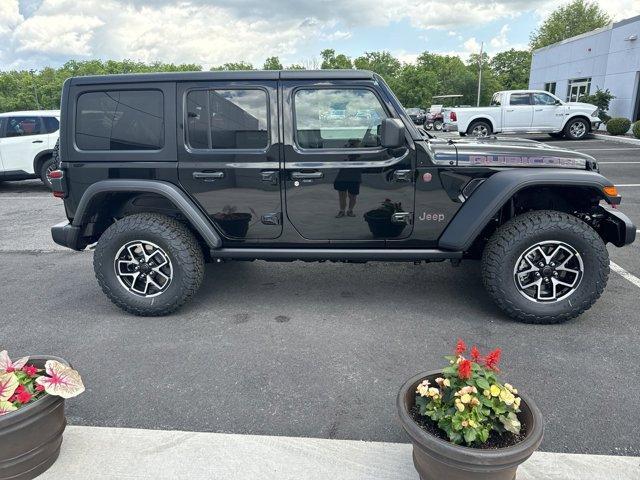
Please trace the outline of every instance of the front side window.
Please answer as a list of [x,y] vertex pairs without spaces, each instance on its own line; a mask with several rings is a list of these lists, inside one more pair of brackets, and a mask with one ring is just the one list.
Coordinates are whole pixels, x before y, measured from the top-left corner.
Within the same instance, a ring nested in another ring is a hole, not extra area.
[[217,89],[215,90],[196,90],[188,92],[186,100],[187,120],[187,136],[189,147],[196,149],[263,149],[269,145],[267,94],[264,90],[254,89]]
[[382,120],[388,116],[379,100],[371,90],[363,89],[308,89],[298,90],[295,94],[295,126],[297,143],[300,147],[309,149],[330,148],[375,148],[381,146],[379,131]]
[[110,91],[90,92],[81,94],[77,99],[75,140],[79,149],[91,151],[136,150],[160,150],[164,145],[164,110],[163,106],[164,98],[162,92],[158,90],[112,90]]
[[510,95],[510,105],[513,106],[531,105],[531,101],[530,96],[528,93],[515,93]]
[[9,117],[7,121],[6,137],[14,137],[36,135],[45,133],[41,118],[40,117],[26,116],[18,116],[14,117]]
[[550,95],[543,93],[534,93],[533,96],[534,101],[534,105],[553,105],[556,103],[556,99]]

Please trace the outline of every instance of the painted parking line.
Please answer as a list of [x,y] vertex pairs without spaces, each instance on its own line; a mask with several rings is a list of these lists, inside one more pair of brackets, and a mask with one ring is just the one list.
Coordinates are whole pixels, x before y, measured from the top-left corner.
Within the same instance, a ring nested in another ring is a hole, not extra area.
[[573,149],[581,152],[584,151],[626,151],[635,150],[640,151],[640,147],[624,147],[620,148],[575,148]]
[[616,184],[616,187],[640,187],[640,184]]
[[636,286],[640,288],[640,279],[612,261],[610,261],[610,267],[611,269]]
[[640,164],[640,161],[598,161],[598,164]]

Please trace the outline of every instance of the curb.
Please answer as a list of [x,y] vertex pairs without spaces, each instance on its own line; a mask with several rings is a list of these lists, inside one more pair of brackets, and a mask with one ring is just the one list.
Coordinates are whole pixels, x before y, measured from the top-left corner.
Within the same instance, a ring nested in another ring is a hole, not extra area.
[[596,139],[603,140],[620,143],[631,144],[636,145],[640,145],[640,139],[630,138],[622,136],[613,136],[601,134],[592,134]]

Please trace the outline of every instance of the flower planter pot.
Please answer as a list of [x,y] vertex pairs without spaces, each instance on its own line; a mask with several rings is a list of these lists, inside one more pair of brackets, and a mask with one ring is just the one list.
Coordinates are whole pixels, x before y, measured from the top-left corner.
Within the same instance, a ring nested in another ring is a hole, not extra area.
[[406,226],[406,224],[393,223],[391,219],[391,213],[387,210],[379,209],[369,211],[364,214],[364,218],[368,225],[371,233],[375,237],[393,238],[400,235]]
[[[0,416],[0,480],[25,480],[34,478],[49,468],[57,459],[62,441],[62,436],[66,426],[66,419],[64,413],[64,398],[46,394],[36,401],[8,414]],[[52,359],[68,365],[66,361],[60,358],[48,356],[30,356],[29,362],[40,368],[44,368],[46,360]]]
[[246,237],[248,230],[250,221],[253,216],[249,213],[234,213],[230,214],[222,214],[214,215],[214,220],[226,234],[232,237],[241,238]]
[[422,480],[514,480],[518,466],[529,458],[539,445],[543,436],[543,420],[539,410],[529,397],[519,394],[522,400],[518,417],[526,428],[524,440],[510,447],[494,449],[479,449],[456,445],[436,437],[423,430],[413,419],[410,413],[415,404],[416,389],[419,383],[426,379],[433,383],[438,376],[443,376],[441,371],[421,373],[408,380],[400,389],[397,399],[397,409],[402,426],[411,439],[413,446],[413,457],[414,465]]

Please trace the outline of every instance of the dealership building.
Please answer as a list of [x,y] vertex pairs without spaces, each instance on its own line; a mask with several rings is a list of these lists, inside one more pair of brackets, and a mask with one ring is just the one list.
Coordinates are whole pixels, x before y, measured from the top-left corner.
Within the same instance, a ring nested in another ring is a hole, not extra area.
[[640,16],[636,16],[534,51],[532,60],[529,88],[546,90],[567,101],[579,101],[581,96],[591,93],[595,93],[597,89],[609,89],[616,98],[611,102],[609,114],[615,117],[626,117],[633,121],[640,120]]

